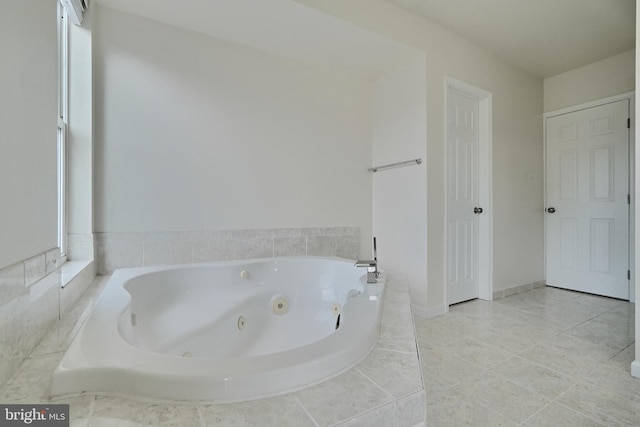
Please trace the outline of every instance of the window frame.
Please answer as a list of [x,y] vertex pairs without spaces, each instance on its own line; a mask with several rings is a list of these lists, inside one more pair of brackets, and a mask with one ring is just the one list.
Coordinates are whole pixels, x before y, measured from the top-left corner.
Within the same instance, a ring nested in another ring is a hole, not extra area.
[[68,49],[69,45],[68,40],[68,18],[65,10],[61,2],[58,2],[57,12],[58,34],[58,97],[57,120],[57,177],[58,207],[57,211],[58,215],[58,246],[60,250],[62,261],[66,261],[67,249],[67,221],[68,217],[67,200],[67,169],[68,103],[68,85],[69,81],[68,77],[69,61]]

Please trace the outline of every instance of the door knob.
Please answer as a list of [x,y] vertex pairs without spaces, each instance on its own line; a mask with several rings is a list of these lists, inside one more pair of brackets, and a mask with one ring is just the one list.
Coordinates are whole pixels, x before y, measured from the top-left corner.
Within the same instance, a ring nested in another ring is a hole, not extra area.
[[556,209],[554,207],[550,207],[545,210],[549,213],[555,213]]
[[475,214],[479,214],[483,212],[483,209],[479,207],[474,207],[474,212]]

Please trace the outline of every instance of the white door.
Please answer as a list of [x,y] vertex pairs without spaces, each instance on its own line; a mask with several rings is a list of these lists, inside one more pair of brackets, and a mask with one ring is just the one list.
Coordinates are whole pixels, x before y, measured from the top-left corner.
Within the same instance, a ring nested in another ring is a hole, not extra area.
[[478,246],[479,226],[478,216],[482,211],[478,201],[479,145],[479,101],[449,88],[448,98],[447,159],[447,291],[448,305],[479,297],[478,266]]
[[547,285],[624,299],[629,299],[628,260],[629,230],[629,124],[629,108],[628,99],[548,118],[546,122],[547,183],[546,220],[546,255]]

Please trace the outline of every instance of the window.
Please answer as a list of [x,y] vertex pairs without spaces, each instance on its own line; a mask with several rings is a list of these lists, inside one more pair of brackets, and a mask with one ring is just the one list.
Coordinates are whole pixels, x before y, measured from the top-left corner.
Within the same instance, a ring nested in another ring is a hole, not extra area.
[[58,74],[58,103],[57,126],[57,155],[58,169],[57,173],[58,203],[58,245],[60,248],[63,259],[66,259],[67,247],[67,149],[68,83],[68,21],[66,13],[61,3],[58,3],[58,59],[59,63]]

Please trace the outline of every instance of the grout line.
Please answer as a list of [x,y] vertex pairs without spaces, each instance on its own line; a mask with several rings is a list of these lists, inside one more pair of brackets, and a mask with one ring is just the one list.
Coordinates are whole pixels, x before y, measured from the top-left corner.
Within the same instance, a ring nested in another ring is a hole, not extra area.
[[316,427],[320,427],[320,426],[304,405],[300,400],[298,396],[294,394],[293,396],[294,398],[309,418],[315,425]]
[[566,390],[558,395],[551,403],[554,403],[563,407],[566,409],[570,410],[572,412],[580,415],[595,422],[600,425],[602,425],[601,423],[590,416],[582,412],[576,410],[570,407],[565,405],[559,401],[560,398],[571,390],[575,388],[582,380],[579,380]]
[[[395,396],[393,396],[390,392],[385,389],[379,384],[377,382],[367,375],[356,366],[356,367],[352,368],[372,383],[392,399],[392,401],[393,401],[397,400]],[[390,402],[386,402],[385,404],[389,403]],[[384,404],[383,405],[379,405],[379,406],[383,406]],[[369,408],[372,409],[376,409],[374,408]]]
[[517,425],[525,425],[528,421],[532,419],[537,415],[543,411],[555,401],[556,400],[551,400],[541,408],[528,417],[520,423]]
[[632,342],[623,348],[617,353],[608,359],[609,360],[613,359],[629,348],[633,346],[635,346],[635,342],[636,341]]
[[198,416],[199,414],[200,427],[207,427],[206,418],[206,417],[204,413],[205,409],[203,406],[199,405],[195,408],[197,408]]

